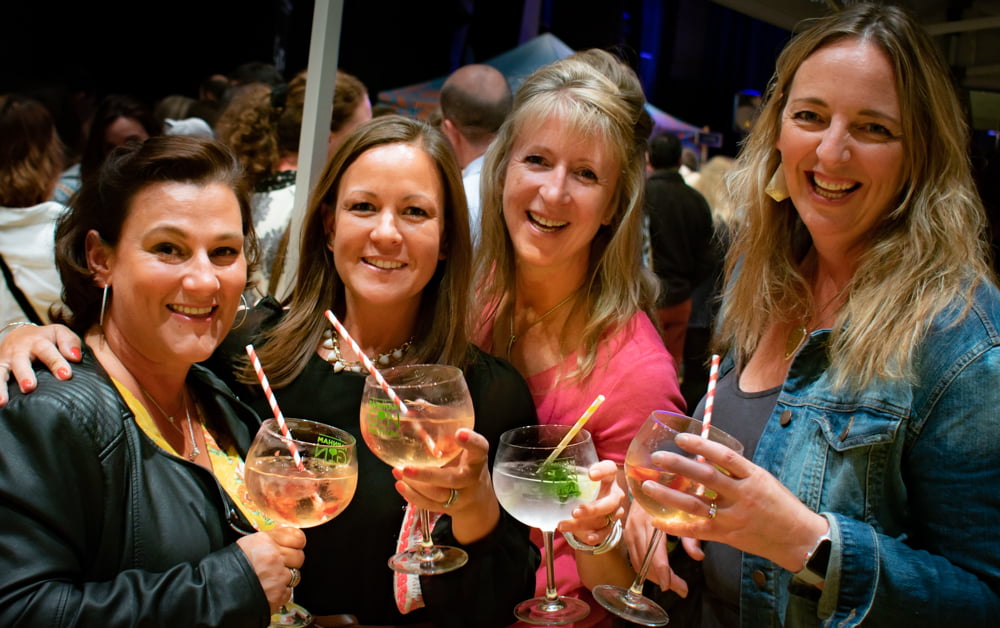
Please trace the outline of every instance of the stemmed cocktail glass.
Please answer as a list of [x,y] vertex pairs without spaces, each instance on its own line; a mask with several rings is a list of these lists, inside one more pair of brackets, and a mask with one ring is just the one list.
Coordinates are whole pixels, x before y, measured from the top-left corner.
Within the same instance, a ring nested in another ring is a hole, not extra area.
[[[456,439],[456,430],[474,427],[474,409],[462,371],[452,365],[416,364],[382,370],[381,374],[389,390],[371,374],[366,379],[361,405],[360,420],[362,437],[369,448],[379,459],[394,467],[436,468],[445,465],[463,450]],[[397,553],[389,559],[389,565],[394,571],[425,576],[449,572],[464,565],[468,559],[467,553],[458,548],[433,544],[429,513],[421,507],[418,511],[422,540],[418,548]],[[406,413],[401,412],[400,401],[406,407]]]
[[[702,434],[702,422],[686,416],[663,411],[654,411],[646,420],[631,442],[626,454],[625,469],[628,488],[634,499],[633,504],[638,504],[654,518],[664,522],[691,521],[699,517],[684,511],[666,506],[645,494],[642,488],[643,481],[652,480],[676,490],[697,494],[701,484],[657,467],[650,458],[654,452],[667,451],[689,457],[694,457],[678,447],[673,440],[680,433]],[[664,533],[655,527],[641,566],[631,586],[627,589],[610,585],[597,585],[592,592],[596,600],[609,611],[633,623],[648,626],[661,626],[668,623],[668,615],[660,606],[642,595],[643,585],[657,545]],[[742,455],[743,447],[736,439],[712,425],[707,438],[724,445]],[[709,491],[704,492],[709,499],[714,495]]]
[[560,425],[534,425],[512,429],[502,433],[493,468],[494,489],[498,500],[505,510],[522,523],[542,530],[546,564],[546,591],[544,596],[530,599],[518,605],[514,611],[515,616],[528,623],[542,625],[562,625],[581,620],[589,614],[589,604],[577,599],[559,596],[555,588],[553,564],[553,534],[559,522],[572,518],[572,512],[577,506],[595,500],[601,484],[590,479],[588,473],[590,467],[597,462],[597,455],[589,432],[581,430],[559,451],[559,446],[573,427]]
[[[338,516],[352,500],[357,486],[358,470],[354,437],[338,428],[304,419],[290,418],[285,420],[290,436],[286,436],[275,418],[263,422],[246,456],[244,477],[249,494],[258,508],[278,524],[301,528],[318,526]],[[284,606],[272,618],[272,626],[309,626],[312,622],[311,615],[299,606],[290,603],[294,611]]]

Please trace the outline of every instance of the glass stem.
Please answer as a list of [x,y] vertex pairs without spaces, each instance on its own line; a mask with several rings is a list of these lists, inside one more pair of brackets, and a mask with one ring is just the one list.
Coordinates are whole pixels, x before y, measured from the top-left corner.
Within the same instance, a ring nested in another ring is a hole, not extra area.
[[554,605],[561,605],[558,599],[558,594],[555,585],[554,567],[553,546],[554,531],[542,531],[545,557],[546,577],[546,587],[545,598],[548,603]]
[[430,524],[430,512],[422,508],[418,508],[418,513],[421,529],[421,553],[429,557],[433,552],[433,543],[432,532]]
[[641,567],[626,594],[626,602],[633,605],[642,598],[643,585],[650,567],[654,552],[663,533],[659,528],[653,528],[653,534],[649,542]]

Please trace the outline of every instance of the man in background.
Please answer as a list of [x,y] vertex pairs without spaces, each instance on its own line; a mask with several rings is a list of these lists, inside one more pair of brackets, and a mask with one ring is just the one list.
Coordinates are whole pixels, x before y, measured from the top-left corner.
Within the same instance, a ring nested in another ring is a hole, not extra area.
[[441,89],[440,102],[442,118],[441,129],[452,144],[463,172],[463,181],[469,208],[470,230],[474,247],[478,247],[480,239],[480,203],[479,182],[484,154],[511,109],[513,96],[505,76],[495,68],[481,64],[470,64],[458,68],[447,79]]

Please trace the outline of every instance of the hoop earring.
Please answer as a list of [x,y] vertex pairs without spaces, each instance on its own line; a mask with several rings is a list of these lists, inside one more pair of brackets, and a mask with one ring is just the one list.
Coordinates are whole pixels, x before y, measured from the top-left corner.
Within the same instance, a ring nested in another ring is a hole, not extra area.
[[109,283],[105,283],[103,290],[102,297],[100,314],[99,321],[99,325],[103,331],[103,324],[105,316],[108,297],[108,293],[110,285]]
[[241,294],[241,305],[237,310],[243,312],[243,316],[238,323],[234,324],[231,329],[234,330],[239,328],[243,325],[246,320],[248,316],[248,312],[249,308],[247,300],[245,294]]
[[769,196],[776,202],[781,202],[789,198],[790,195],[788,190],[787,183],[781,163],[779,162],[778,166],[765,188],[765,193]]

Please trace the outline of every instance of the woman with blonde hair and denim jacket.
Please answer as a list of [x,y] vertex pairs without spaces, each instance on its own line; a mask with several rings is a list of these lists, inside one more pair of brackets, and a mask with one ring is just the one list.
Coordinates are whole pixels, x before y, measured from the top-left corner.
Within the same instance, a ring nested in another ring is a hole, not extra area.
[[[743,440],[746,458],[696,437],[678,437],[678,444],[709,464],[660,453],[662,466],[704,484],[716,496],[690,496],[648,482],[643,489],[662,502],[698,515],[694,522],[661,525],[667,533],[690,538],[670,559],[676,569],[689,557],[704,559],[701,590],[700,626],[899,626],[992,625],[1000,611],[1000,499],[992,488],[1000,483],[1000,443],[991,436],[1000,430],[1000,296],[987,261],[986,218],[972,181],[963,112],[935,42],[900,8],[860,4],[818,21],[793,39],[780,56],[763,110],[741,153],[732,187],[743,221],[727,259],[726,289],[714,345],[723,358],[712,423]],[[654,578],[666,586],[670,573],[661,563]],[[633,559],[643,539],[632,539]]]

